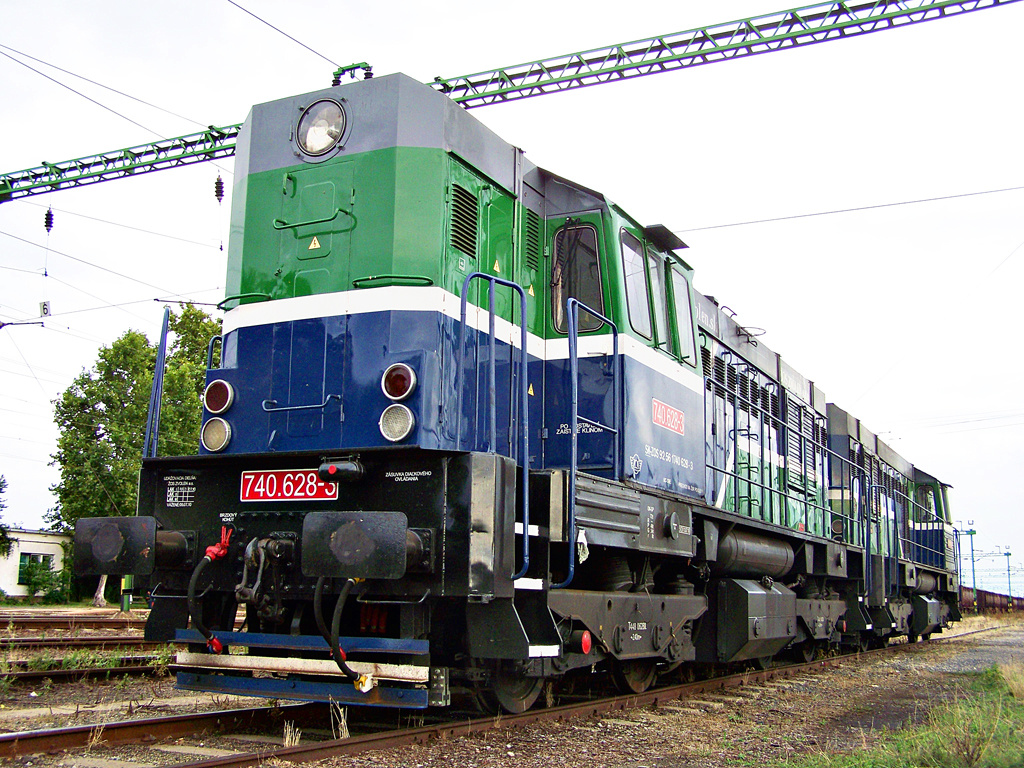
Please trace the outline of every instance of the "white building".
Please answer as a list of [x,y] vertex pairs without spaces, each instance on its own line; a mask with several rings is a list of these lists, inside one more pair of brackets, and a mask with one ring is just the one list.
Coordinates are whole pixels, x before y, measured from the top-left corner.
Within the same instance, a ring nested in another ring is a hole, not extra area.
[[69,541],[73,538],[69,535],[40,531],[25,530],[10,528],[9,535],[14,542],[13,549],[8,557],[0,559],[0,589],[9,596],[27,596],[23,580],[24,568],[30,560],[41,561],[49,560],[52,570],[58,572],[62,571],[64,554],[61,544]]

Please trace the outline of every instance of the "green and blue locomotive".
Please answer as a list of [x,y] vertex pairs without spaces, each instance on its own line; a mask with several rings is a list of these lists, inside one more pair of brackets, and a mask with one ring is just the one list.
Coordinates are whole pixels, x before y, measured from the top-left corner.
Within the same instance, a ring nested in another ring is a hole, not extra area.
[[808,658],[831,645],[863,646],[931,634],[958,617],[956,552],[945,486],[901,458],[693,287],[683,243],[664,226],[644,226],[601,194],[537,167],[446,96],[403,75],[390,75],[253,107],[237,145],[223,334],[212,341],[199,456],[145,459],[140,480],[138,517],[85,520],[76,531],[76,556],[82,573],[136,573],[152,605],[145,635],[186,645],[175,661],[178,687],[267,697],[415,708],[448,705],[454,692],[470,691],[488,708],[519,712],[533,704],[546,682],[604,671],[624,690],[638,692],[686,664],[766,663],[786,650]]

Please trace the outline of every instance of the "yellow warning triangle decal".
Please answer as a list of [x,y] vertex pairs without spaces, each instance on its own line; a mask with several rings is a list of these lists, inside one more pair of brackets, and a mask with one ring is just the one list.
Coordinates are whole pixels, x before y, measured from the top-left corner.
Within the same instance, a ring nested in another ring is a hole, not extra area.
[[530,396],[534,396],[534,391],[531,383],[528,388],[528,393]]
[[529,286],[528,293],[531,296],[535,296],[535,293],[532,284]]
[[307,250],[313,250],[322,248],[316,236],[315,235]]
[[498,260],[496,260],[494,264],[494,268],[493,268],[495,273],[500,274],[500,268]]

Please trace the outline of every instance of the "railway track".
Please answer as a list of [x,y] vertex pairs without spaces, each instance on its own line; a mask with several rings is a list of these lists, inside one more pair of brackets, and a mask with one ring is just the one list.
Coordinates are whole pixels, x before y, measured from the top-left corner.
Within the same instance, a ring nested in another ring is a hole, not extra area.
[[86,630],[109,629],[144,629],[148,613],[133,613],[127,614],[119,613],[102,614],[98,615],[75,613],[49,615],[31,614],[0,614],[0,627],[7,627],[9,631],[28,630],[34,631],[61,630],[72,632]]
[[[644,693],[589,700],[498,717],[452,717],[419,727],[379,730],[383,726],[373,726],[371,732],[290,747],[264,747],[256,751],[219,756],[186,765],[192,768],[238,768],[261,765],[271,758],[294,762],[306,762],[416,744],[479,733],[498,727],[517,728],[547,720],[561,721],[613,714],[639,708],[664,706],[709,693],[720,693],[836,667],[861,657],[925,649],[928,644],[912,645],[901,644],[840,657],[829,658],[662,687]],[[153,745],[160,741],[213,734],[224,736],[237,732],[281,733],[285,722],[308,728],[324,730],[332,717],[328,706],[319,704],[295,704],[281,707],[261,707],[116,722],[0,735],[0,758],[20,758],[35,754],[79,750],[101,746],[112,748],[132,744]]]
[[58,638],[35,636],[0,637],[0,651],[27,650],[35,650],[52,648],[75,649],[93,649],[97,650],[139,648],[153,648],[166,647],[168,643],[161,641],[152,641],[146,640],[136,635],[120,635],[118,636],[96,636],[62,637]]

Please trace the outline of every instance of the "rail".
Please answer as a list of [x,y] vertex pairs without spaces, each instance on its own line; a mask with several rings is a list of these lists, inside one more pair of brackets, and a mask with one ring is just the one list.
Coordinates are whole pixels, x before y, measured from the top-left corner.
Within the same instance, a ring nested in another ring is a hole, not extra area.
[[[804,428],[785,417],[795,404],[787,402],[783,393],[753,366],[726,353],[705,374],[706,406],[713,422],[711,433],[723,436],[718,444],[711,444],[707,458],[712,504],[773,523],[794,526],[842,540],[882,558],[882,571],[878,576],[890,588],[897,585],[899,557],[930,567],[947,570],[944,535],[948,525],[938,515],[901,491],[881,462],[855,461],[828,448],[820,438],[821,426],[814,415]],[[869,592],[875,578],[869,564],[864,575]]]
[[[568,333],[571,388],[570,417],[570,436],[571,454],[569,474],[568,527],[568,568],[565,580],[551,586],[552,589],[569,587],[574,577],[576,558],[576,497],[578,466],[578,430],[580,421],[610,432],[614,435],[613,454],[613,470],[616,481],[622,478],[622,451],[621,438],[622,402],[621,379],[619,374],[620,362],[618,347],[618,329],[613,321],[574,298],[570,298],[566,301]],[[581,309],[587,314],[609,326],[612,330],[612,354],[611,365],[612,373],[613,405],[612,426],[579,415],[578,388],[579,367],[578,348],[579,314]]]
[[[462,414],[464,386],[465,354],[469,290],[474,279],[488,282],[488,434],[487,447],[489,452],[497,453],[496,356],[497,347],[495,330],[496,324],[495,299],[496,286],[500,285],[515,290],[520,297],[520,346],[519,375],[519,398],[510,400],[509,449],[516,455],[522,468],[522,490],[523,562],[520,568],[511,578],[518,579],[525,575],[529,567],[529,482],[530,466],[528,410],[527,302],[525,290],[516,283],[479,272],[468,274],[463,283],[461,297],[459,342],[457,358],[457,413]],[[512,447],[513,424],[516,418],[515,407],[517,403],[519,411],[520,421],[516,451]],[[513,364],[514,354],[510,348],[509,384],[514,387],[516,368]],[[462,450],[462,429],[457,435],[457,447]]]

